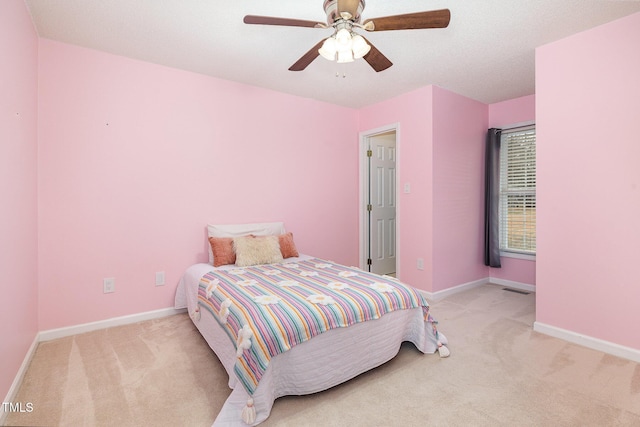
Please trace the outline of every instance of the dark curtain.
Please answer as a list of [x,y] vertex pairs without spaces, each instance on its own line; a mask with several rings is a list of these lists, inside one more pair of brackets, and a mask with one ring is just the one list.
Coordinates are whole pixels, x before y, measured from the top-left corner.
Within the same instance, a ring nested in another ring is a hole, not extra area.
[[485,167],[485,235],[484,264],[491,267],[501,267],[500,258],[499,219],[499,195],[500,177],[499,168],[500,164],[499,157],[500,149],[501,129],[491,128],[488,132],[486,144]]

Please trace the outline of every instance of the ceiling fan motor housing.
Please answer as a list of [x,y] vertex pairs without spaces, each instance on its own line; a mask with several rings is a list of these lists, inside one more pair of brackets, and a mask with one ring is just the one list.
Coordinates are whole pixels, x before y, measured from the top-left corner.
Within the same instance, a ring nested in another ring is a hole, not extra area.
[[[358,3],[355,16],[344,18],[338,11],[338,0],[325,0],[323,7],[327,16],[327,22],[329,26],[332,26],[336,21],[346,19],[360,24],[361,16],[362,12],[365,6],[365,0],[355,0],[359,2]],[[353,2],[354,0],[349,0]],[[341,0],[346,1],[348,0]]]

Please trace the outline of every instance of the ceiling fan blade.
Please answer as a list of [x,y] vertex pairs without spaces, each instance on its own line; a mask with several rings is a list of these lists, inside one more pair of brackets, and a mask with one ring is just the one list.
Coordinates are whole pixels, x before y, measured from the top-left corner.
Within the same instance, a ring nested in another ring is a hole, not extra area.
[[320,28],[326,28],[326,24],[315,21],[311,21],[294,19],[283,18],[251,15],[244,16],[243,22],[246,24],[254,24],[271,25],[286,26]]
[[315,58],[319,56],[318,50],[320,49],[325,40],[324,39],[319,42],[290,67],[289,66],[289,71],[301,71],[305,69]]
[[367,54],[362,57],[376,72],[378,72],[385,70],[394,64],[376,48],[370,41],[365,38],[365,41],[372,47]]
[[337,0],[337,11],[339,17],[344,11],[350,14],[351,18],[356,19],[359,5],[361,0]]
[[[392,30],[415,29],[440,28],[445,28],[449,25],[450,19],[450,9],[442,9],[433,11],[421,12],[384,17],[366,20],[363,25],[368,31],[383,31]],[[373,23],[373,29],[366,28],[368,23]]]

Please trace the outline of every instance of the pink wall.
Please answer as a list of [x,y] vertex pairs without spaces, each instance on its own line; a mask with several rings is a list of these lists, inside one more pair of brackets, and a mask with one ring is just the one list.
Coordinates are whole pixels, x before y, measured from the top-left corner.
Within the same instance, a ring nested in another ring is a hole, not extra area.
[[[489,105],[489,128],[501,128],[520,123],[526,122],[535,121],[535,95],[530,95]],[[536,261],[505,257],[501,257],[501,268],[489,268],[490,277],[531,285],[536,285],[536,280],[535,271],[536,265]]]
[[484,171],[483,162],[485,147],[484,141],[487,130],[487,105],[434,86],[433,91],[433,240],[433,282],[432,291],[438,291],[482,279],[488,277],[488,269],[483,263],[483,251],[484,229],[483,221],[484,203]]
[[[399,225],[398,238],[400,263],[399,268],[399,278],[417,288],[428,291],[432,290],[432,225],[433,214],[432,201],[433,197],[432,178],[432,108],[433,86],[428,86],[374,105],[362,108],[360,112],[360,131],[366,131],[398,123],[397,143],[399,172],[398,183],[402,188],[406,182],[411,186],[411,193],[399,192],[397,217]],[[417,258],[424,258],[424,270],[418,270],[416,266]]]
[[488,105],[489,107],[489,128],[500,128],[512,125],[535,120],[535,95],[529,95]]
[[0,213],[0,299],[0,393],[3,398],[8,392],[19,368],[38,331],[37,244],[37,107],[37,37],[23,0],[2,0],[0,4]]
[[638,267],[638,243],[640,239],[640,171],[640,146],[637,127],[640,116],[640,56],[637,49],[640,36],[640,12],[633,15],[539,48],[536,52],[536,112],[538,143],[538,195],[537,322],[640,350],[640,309],[640,271]]
[[[206,260],[205,224],[283,220],[301,251],[348,264],[357,264],[358,144],[357,111],[350,109],[133,60],[43,39],[40,43],[39,106],[39,238],[40,330],[45,330],[172,306],[176,283],[187,265]],[[106,277],[116,277],[116,293],[103,295],[102,280]],[[155,271],[165,271],[167,286],[155,287]]]
[[500,279],[517,283],[535,286],[536,284],[536,261],[503,256],[501,258],[501,268],[489,268],[489,275],[491,279]]
[[[398,142],[399,185],[411,184],[411,193],[400,192],[398,213],[399,231],[400,279],[418,288],[433,292],[487,277],[489,273],[482,263],[482,170],[483,142],[487,127],[487,106],[437,87],[429,86],[360,110],[360,132],[399,123]],[[417,258],[424,258],[425,270],[417,270]]]

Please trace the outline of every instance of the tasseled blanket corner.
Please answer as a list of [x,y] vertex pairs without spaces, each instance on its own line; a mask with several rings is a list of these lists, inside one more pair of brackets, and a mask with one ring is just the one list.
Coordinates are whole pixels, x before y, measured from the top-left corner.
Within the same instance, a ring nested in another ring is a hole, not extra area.
[[256,412],[253,399],[249,398],[247,402],[247,404],[242,410],[241,419],[242,417],[243,422],[250,425],[254,423],[256,419]]
[[442,342],[439,341],[437,342],[438,346],[438,352],[441,358],[445,358],[450,356],[450,351],[447,346],[442,343]]
[[437,350],[441,358],[445,358],[450,356],[450,351],[446,345],[446,339],[444,343],[441,341],[437,326],[438,322],[433,317],[430,313],[427,306],[426,313],[426,321],[431,324],[432,330],[436,338],[438,347]]

